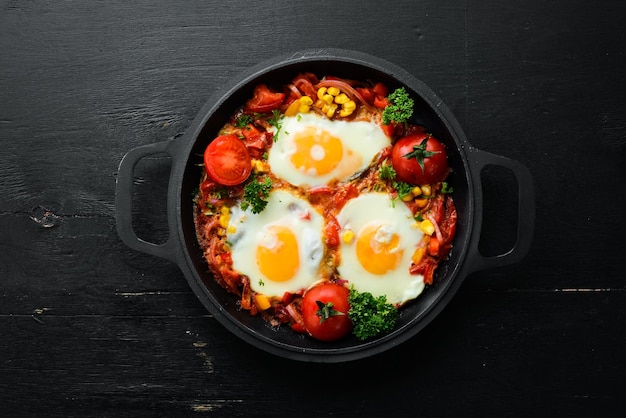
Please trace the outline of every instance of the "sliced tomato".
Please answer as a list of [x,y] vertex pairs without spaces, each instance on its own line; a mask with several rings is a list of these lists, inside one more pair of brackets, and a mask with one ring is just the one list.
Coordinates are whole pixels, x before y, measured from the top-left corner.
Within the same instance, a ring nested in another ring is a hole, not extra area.
[[204,159],[205,169],[208,175],[217,183],[228,186],[238,185],[245,181],[251,173],[251,157],[244,143],[234,135],[223,135],[215,138],[207,147],[204,154]]
[[281,105],[285,97],[285,93],[275,92],[271,91],[265,84],[258,84],[254,90],[253,97],[246,103],[245,108],[246,112],[266,113],[276,109]]

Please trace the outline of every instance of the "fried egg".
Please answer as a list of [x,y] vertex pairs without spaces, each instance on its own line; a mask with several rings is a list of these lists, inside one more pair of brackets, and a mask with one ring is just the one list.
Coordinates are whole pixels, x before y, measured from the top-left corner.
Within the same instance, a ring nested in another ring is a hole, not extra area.
[[320,266],[324,253],[324,246],[322,241],[323,225],[323,217],[307,202],[284,190],[274,190],[268,197],[268,204],[261,213],[255,214],[249,209],[243,210],[240,205],[234,206],[230,209],[230,217],[227,228],[227,239],[230,244],[234,270],[250,277],[250,285],[253,290],[264,295],[280,297],[286,292],[295,292],[308,287],[320,278]]
[[331,120],[313,113],[308,113],[283,118],[275,142],[269,152],[268,162],[274,174],[294,185],[305,187],[311,187],[328,184],[334,180],[345,181],[366,169],[376,155],[383,149],[391,144],[390,138],[385,135],[377,123],[366,121],[351,121]]
[[413,255],[422,240],[423,233],[419,228],[409,208],[401,202],[394,202],[387,193],[370,193],[361,195],[347,202],[337,216],[340,227],[341,245],[340,243],[341,259],[338,271],[342,279],[346,280],[361,292],[368,292],[377,297],[385,294],[388,302],[394,304],[402,304],[417,297],[424,289],[423,275],[410,274],[409,270]]

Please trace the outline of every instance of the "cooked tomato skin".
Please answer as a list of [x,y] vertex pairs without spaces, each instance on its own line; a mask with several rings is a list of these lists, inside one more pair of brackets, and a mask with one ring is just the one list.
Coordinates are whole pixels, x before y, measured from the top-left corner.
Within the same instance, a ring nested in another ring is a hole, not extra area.
[[[425,184],[433,184],[444,180],[450,171],[447,160],[447,155],[445,147],[442,143],[433,137],[425,133],[416,133],[399,139],[394,145],[391,154],[392,164],[397,176],[398,180],[407,183],[420,185]],[[423,171],[416,158],[412,157],[408,158],[406,156],[414,151],[415,147],[420,145],[427,138],[426,151],[433,154],[423,159],[424,169]]]
[[252,99],[251,99],[246,103],[245,108],[246,112],[266,113],[276,109],[280,106],[285,98],[285,93],[273,92],[264,84],[260,84],[255,87]]
[[207,147],[204,154],[204,159],[205,169],[210,178],[217,183],[227,186],[232,186],[240,184],[247,179],[251,172],[251,157],[244,143],[234,135],[222,135],[215,138]]
[[[328,282],[316,286],[311,288],[304,294],[302,302],[302,315],[305,327],[307,331],[313,338],[324,341],[331,341],[339,339],[351,332],[352,328],[352,323],[347,314],[349,309],[349,305],[348,301],[349,291],[346,287],[339,284]],[[322,321],[320,317],[317,313],[319,310],[318,301],[324,304],[332,303],[332,309],[342,314],[332,316]]]

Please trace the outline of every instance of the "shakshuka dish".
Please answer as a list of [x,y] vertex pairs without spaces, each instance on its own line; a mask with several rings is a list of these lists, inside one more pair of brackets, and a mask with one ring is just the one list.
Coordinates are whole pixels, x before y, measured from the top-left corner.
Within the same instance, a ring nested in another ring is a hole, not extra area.
[[451,250],[457,219],[452,186],[446,181],[450,171],[445,146],[422,126],[411,123],[415,103],[404,87],[391,91],[382,83],[343,79],[329,75],[303,73],[284,86],[257,85],[252,95],[233,115],[209,143],[204,153],[203,172],[194,201],[196,234],[210,272],[216,281],[239,300],[241,308],[262,317],[272,326],[289,326],[295,331],[320,340],[332,341],[352,333],[362,341],[394,329],[399,309],[420,295],[435,279],[435,271]]

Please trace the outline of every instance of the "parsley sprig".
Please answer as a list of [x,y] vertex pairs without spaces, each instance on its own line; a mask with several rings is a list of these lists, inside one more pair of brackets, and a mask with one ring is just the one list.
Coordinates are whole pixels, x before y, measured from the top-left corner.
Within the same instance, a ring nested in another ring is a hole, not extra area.
[[409,96],[404,87],[402,87],[395,90],[387,97],[389,104],[383,109],[382,118],[383,124],[388,125],[392,122],[401,123],[407,123],[413,113],[413,109],[414,103],[413,99]]
[[264,210],[268,203],[267,199],[272,188],[272,183],[270,177],[265,177],[264,182],[259,182],[255,177],[244,187],[243,203],[242,201],[241,208],[246,211],[248,207],[251,207],[252,213],[257,214]]
[[386,296],[382,295],[378,297],[374,297],[370,292],[359,292],[352,286],[349,295],[349,301],[350,307],[348,315],[353,324],[353,332],[356,337],[361,340],[366,340],[380,334],[389,332],[395,327],[398,316],[398,311],[393,305],[387,302]]
[[285,116],[278,110],[273,110],[272,112],[272,116],[268,119],[268,123],[276,128],[276,130],[273,137],[273,141],[276,142],[278,138],[278,135],[282,128],[282,120]]

